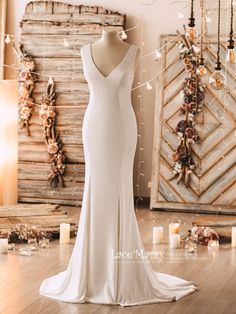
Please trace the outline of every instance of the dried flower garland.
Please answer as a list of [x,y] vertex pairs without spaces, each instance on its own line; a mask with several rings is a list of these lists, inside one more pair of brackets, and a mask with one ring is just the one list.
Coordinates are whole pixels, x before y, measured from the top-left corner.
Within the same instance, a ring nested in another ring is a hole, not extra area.
[[194,126],[196,114],[202,110],[204,99],[204,88],[196,72],[198,64],[198,60],[197,55],[189,42],[182,35],[183,41],[179,43],[180,53],[186,72],[191,75],[185,79],[183,85],[183,103],[180,109],[180,114],[184,116],[184,118],[178,122],[175,132],[177,134],[179,142],[176,150],[172,157],[174,161],[173,171],[174,175],[171,179],[172,179],[178,176],[177,183],[184,181],[185,186],[189,187],[190,175],[196,167],[193,157],[191,147],[191,145],[201,141]]
[[33,72],[35,69],[35,64],[32,56],[28,54],[23,52],[22,47],[20,44],[19,48],[19,52],[17,52],[17,54],[20,60],[19,63],[19,81],[21,82],[20,91],[21,97],[20,95],[19,102],[19,111],[20,127],[26,129],[27,133],[27,135],[30,135],[29,128],[29,122],[32,115],[34,109],[33,104],[34,104],[34,100],[31,96],[33,90],[35,86],[36,77],[34,73]]
[[25,242],[29,240],[30,239],[36,238],[37,242],[39,239],[48,238],[52,238],[52,233],[47,231],[47,232],[36,226],[32,226],[25,224],[19,224],[10,229],[7,234],[8,242],[10,243],[21,242]]
[[48,83],[46,94],[43,98],[41,106],[39,112],[39,117],[41,121],[41,125],[43,126],[43,132],[46,144],[47,144],[47,150],[50,157],[51,167],[50,173],[48,177],[51,186],[55,187],[59,184],[64,188],[64,183],[62,175],[64,174],[65,170],[65,157],[61,147],[62,147],[62,143],[59,137],[59,131],[56,135],[55,125],[56,121],[55,95],[55,86],[53,81]]
[[219,240],[219,235],[214,230],[209,227],[207,227],[201,226],[203,227],[194,226],[191,230],[191,234],[193,239],[195,243],[203,245],[207,245],[210,240]]

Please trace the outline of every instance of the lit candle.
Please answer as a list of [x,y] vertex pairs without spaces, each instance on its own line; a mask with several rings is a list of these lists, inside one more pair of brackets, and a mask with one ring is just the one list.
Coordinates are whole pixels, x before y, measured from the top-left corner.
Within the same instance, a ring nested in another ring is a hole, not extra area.
[[69,243],[70,239],[70,224],[62,223],[60,225],[60,243],[66,244]]
[[8,253],[8,240],[7,238],[5,239],[0,239],[0,254],[4,254]]
[[232,247],[236,247],[236,227],[232,227],[232,232],[231,243]]
[[17,204],[17,159],[18,161],[17,152],[17,139],[18,117],[18,82],[15,80],[0,80],[0,204],[4,205],[8,205]]
[[180,223],[170,223],[169,226],[169,236],[172,234],[179,234],[180,228]]
[[180,235],[178,234],[170,234],[169,239],[170,248],[179,248],[180,246]]
[[157,227],[153,227],[153,244],[159,244],[163,242],[163,227],[161,226]]

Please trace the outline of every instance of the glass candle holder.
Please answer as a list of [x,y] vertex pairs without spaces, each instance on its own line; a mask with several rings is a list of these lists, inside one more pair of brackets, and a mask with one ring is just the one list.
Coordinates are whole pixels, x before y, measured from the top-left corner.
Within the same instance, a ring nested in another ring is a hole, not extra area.
[[30,249],[33,251],[37,250],[37,238],[30,238],[32,239],[28,239],[28,244]]
[[209,239],[208,246],[208,250],[213,251],[211,250],[216,251],[219,249],[219,240],[215,240],[217,239],[213,240],[211,239],[210,241]]
[[25,248],[20,248],[19,250],[19,254],[25,256],[31,256],[32,254],[32,252],[30,248],[28,247],[23,247]]
[[44,238],[39,241],[39,247],[43,249],[48,248],[49,248],[50,244],[49,243],[49,239],[48,239],[44,237]]
[[170,235],[174,234],[178,234],[180,233],[180,229],[181,221],[180,219],[176,217],[173,217],[167,221],[169,221],[169,238],[170,236]]

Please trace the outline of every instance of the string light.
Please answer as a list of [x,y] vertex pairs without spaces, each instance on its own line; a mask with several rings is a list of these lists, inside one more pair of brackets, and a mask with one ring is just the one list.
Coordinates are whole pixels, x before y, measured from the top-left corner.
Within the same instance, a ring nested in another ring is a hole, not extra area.
[[5,40],[6,45],[7,44],[11,43],[11,39],[9,35],[10,34],[7,34]]
[[183,10],[179,10],[178,14],[178,18],[181,19],[185,18],[184,17],[184,15]]
[[69,41],[65,38],[64,39],[64,45],[65,47],[69,47],[70,45]]
[[49,76],[48,82],[49,84],[53,84],[54,82],[53,78],[51,77],[53,76]]
[[210,23],[212,20],[211,16],[207,13],[205,15],[205,19],[207,23]]
[[123,40],[127,39],[128,36],[127,35],[125,31],[123,29],[121,33],[121,37]]
[[146,89],[148,90],[152,90],[152,86],[148,81],[146,84]]
[[162,57],[162,55],[160,51],[158,50],[155,51],[155,56],[154,61],[156,61]]

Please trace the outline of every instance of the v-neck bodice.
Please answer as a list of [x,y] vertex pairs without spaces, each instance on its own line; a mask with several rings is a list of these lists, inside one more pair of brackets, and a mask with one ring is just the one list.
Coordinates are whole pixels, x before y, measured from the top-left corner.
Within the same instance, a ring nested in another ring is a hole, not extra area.
[[126,82],[128,87],[132,86],[133,81],[134,69],[134,64],[138,48],[134,45],[130,45],[130,46],[122,59],[112,70],[107,76],[103,75],[94,62],[91,51],[91,44],[87,44],[80,49],[82,59],[83,67],[83,71],[86,79],[88,83],[89,87],[91,87],[95,84],[97,85],[99,78],[104,82],[99,84],[101,85],[109,82],[110,85],[114,85],[119,86],[122,82],[120,81],[128,79]]
[[115,70],[121,66],[122,66],[123,62],[125,62],[126,58],[128,57],[129,53],[132,48],[132,45],[130,45],[128,49],[119,63],[115,66],[114,67],[110,72],[108,75],[104,75],[99,69],[95,62],[94,61],[93,55],[92,52],[92,44],[89,44],[89,55],[94,66],[99,73],[99,74],[105,78],[109,78],[113,73],[114,71],[115,73]]

